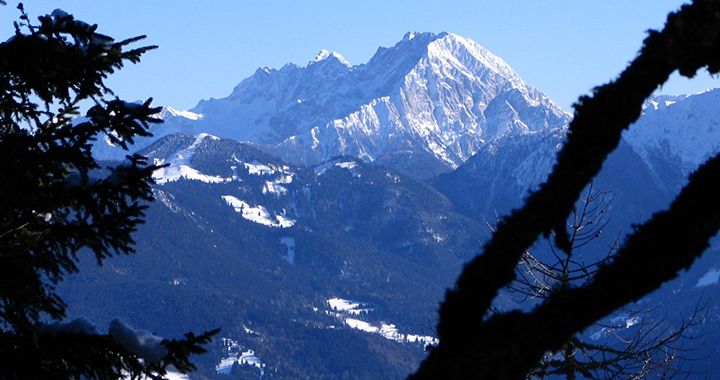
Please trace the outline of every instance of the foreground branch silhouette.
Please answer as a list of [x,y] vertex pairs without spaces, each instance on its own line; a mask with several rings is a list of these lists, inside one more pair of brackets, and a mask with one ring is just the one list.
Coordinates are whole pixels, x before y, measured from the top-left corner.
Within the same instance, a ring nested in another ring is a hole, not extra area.
[[611,263],[599,269],[593,280],[585,286],[559,291],[530,313],[512,312],[487,318],[493,300],[499,291],[515,279],[514,268],[524,252],[541,235],[555,234],[556,244],[569,253],[569,241],[565,222],[582,191],[599,171],[608,155],[617,147],[623,131],[640,116],[643,101],[676,70],[683,76],[692,77],[704,66],[712,75],[720,72],[720,0],[697,0],[669,16],[662,32],[650,31],[638,56],[617,80],[594,90],[592,97],[581,97],[576,106],[567,141],[547,182],[529,197],[523,208],[514,212],[501,223],[481,254],[467,265],[454,287],[448,291],[440,309],[440,320],[437,329],[440,341],[411,379],[522,379],[527,371],[536,365],[546,351],[557,350],[576,333],[625,304],[639,299],[690,266],[708,246],[708,241],[720,227],[720,158],[715,155],[690,176],[689,182],[666,211],[659,212],[627,238]]

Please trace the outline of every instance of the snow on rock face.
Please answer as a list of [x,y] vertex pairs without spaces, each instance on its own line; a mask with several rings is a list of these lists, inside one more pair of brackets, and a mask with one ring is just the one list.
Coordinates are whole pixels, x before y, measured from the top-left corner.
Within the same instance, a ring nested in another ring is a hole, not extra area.
[[116,318],[110,322],[109,332],[113,339],[125,349],[141,358],[146,360],[150,363],[158,363],[168,354],[168,350],[163,343],[164,339],[146,330],[136,330],[118,318]]
[[[451,167],[456,167],[477,151],[484,142],[510,134],[516,134],[564,126],[571,116],[532,87],[524,83],[509,66],[476,43],[453,34],[420,34],[378,54],[368,65],[358,69],[373,80],[367,84],[374,99],[358,105],[347,116],[316,125],[313,130],[299,131],[298,141],[304,142],[304,164],[320,162],[337,155],[349,155],[371,161],[389,152],[411,150],[424,150]],[[384,57],[395,56],[416,58],[412,67],[387,69]],[[382,70],[398,75],[393,83]]]
[[325,60],[334,59],[338,61],[348,67],[352,66],[347,62],[343,56],[336,52],[331,52],[323,49],[318,54],[313,60],[309,62],[309,65],[316,64]]
[[647,100],[644,106],[643,116],[624,133],[623,137],[649,166],[653,167],[652,157],[656,156],[672,158],[679,160],[682,172],[686,175],[692,172],[703,162],[720,151],[720,89],[714,89],[692,95],[668,96],[656,96]]
[[167,119],[171,117],[180,117],[185,118],[189,120],[197,120],[202,119],[203,115],[184,110],[177,110],[171,107],[164,107],[161,111],[157,116],[163,120]]
[[243,141],[265,144],[264,149],[296,164],[315,165],[340,155],[356,156],[367,162],[396,151],[425,151],[449,167],[455,167],[472,155],[487,141],[510,134],[518,134],[565,125],[570,118],[569,114],[522,80],[507,64],[471,40],[452,34],[410,33],[392,48],[380,48],[367,64],[351,67],[339,54],[323,51],[305,67],[289,64],[278,70],[262,67],[252,76],[242,81],[227,98],[202,101],[191,112],[166,111],[178,116],[168,118],[165,125],[152,127],[174,130],[176,124],[190,124],[194,130]]

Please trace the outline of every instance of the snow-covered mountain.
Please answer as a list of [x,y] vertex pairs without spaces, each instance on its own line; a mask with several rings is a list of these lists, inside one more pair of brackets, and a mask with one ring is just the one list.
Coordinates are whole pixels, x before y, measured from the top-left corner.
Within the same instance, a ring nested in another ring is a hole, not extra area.
[[720,93],[720,89],[712,89],[698,94],[673,96],[668,95],[654,96],[645,102],[643,116],[624,134],[624,138],[643,159],[658,175],[662,175],[663,162],[670,162],[680,169],[684,175],[688,175],[709,158],[720,151]]
[[[490,233],[486,224],[520,206],[524,197],[546,179],[564,142],[570,115],[521,79],[506,63],[472,41],[452,34],[410,33],[392,48],[381,48],[368,63],[353,67],[338,53],[323,51],[305,67],[289,64],[278,70],[263,67],[239,84],[227,98],[202,101],[190,112],[165,108],[159,116],[167,122],[153,127],[155,137],[140,139],[134,147],[155,162],[169,165],[155,173],[157,201],[148,209],[147,222],[137,233],[139,256],[109,261],[109,271],[83,267],[90,280],[74,278],[63,289],[74,306],[98,320],[136,309],[127,319],[171,336],[175,326],[192,325],[223,328],[223,338],[203,365],[204,375],[229,374],[235,378],[316,378],[403,379],[423,357],[422,344],[434,341],[431,330],[443,293]],[[583,257],[594,257],[655,212],[666,207],[693,169],[720,148],[720,89],[689,96],[656,96],[647,101],[642,118],[630,128],[594,183],[595,189],[609,192],[611,217],[600,236]],[[720,260],[708,254],[680,278],[646,299],[650,307],[672,305],[670,312],[658,307],[654,317],[672,322],[694,308],[704,291],[709,300],[720,294]],[[710,305],[704,323],[710,343],[720,337],[720,309]],[[96,157],[121,158],[126,154],[100,141],[95,147]],[[708,346],[697,355],[718,363],[715,347]],[[450,171],[429,181],[417,180]],[[543,250],[545,241],[532,249]]]
[[[478,151],[483,144],[496,138],[563,126],[571,116],[540,92],[527,84],[502,60],[471,40],[450,33],[409,33],[392,48],[380,48],[367,64],[352,66],[339,54],[323,51],[304,67],[289,63],[279,70],[262,67],[238,85],[227,98],[202,101],[188,114],[170,110],[164,114],[166,123],[153,128],[156,138],[176,132],[195,134],[203,132],[254,144],[290,163],[309,165],[321,163],[339,155],[349,155],[370,162],[389,155],[406,152],[419,153],[418,158],[432,158],[446,171],[456,167]],[[392,166],[394,160],[385,160],[384,164]]]

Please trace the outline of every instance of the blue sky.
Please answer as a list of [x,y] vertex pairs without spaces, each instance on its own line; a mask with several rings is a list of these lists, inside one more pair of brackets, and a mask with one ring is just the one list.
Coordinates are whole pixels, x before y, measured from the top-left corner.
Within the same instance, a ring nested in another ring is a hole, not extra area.
[[[661,29],[669,12],[678,9],[686,0],[607,0],[603,1],[559,0],[508,0],[504,1],[426,0],[301,1],[275,0],[253,1],[210,0],[202,2],[195,0],[112,1],[66,0],[62,1],[28,0],[23,4],[33,18],[59,7],[86,22],[99,24],[99,32],[120,39],[144,34],[148,36],[146,43],[161,46],[158,50],[148,53],[140,64],[129,66],[113,76],[108,83],[125,100],[139,100],[153,96],[157,105],[168,105],[178,109],[191,109],[200,99],[228,97],[234,86],[261,66],[278,68],[289,62],[305,65],[322,49],[339,52],[352,64],[366,63],[380,46],[393,46],[407,31],[452,32],[476,41],[506,61],[529,83],[569,110],[578,96],[614,78],[636,54],[648,29]],[[712,87],[720,87],[720,80],[703,75],[691,81],[675,77],[661,90],[664,94],[694,93]],[[17,18],[16,2],[9,1],[8,6],[0,7],[0,32],[9,37],[13,32],[12,21]]]

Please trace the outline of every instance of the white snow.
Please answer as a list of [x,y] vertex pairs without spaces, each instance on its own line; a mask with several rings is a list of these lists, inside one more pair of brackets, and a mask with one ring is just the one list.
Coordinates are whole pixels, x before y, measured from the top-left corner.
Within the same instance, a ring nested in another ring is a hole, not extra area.
[[260,368],[264,367],[264,366],[261,360],[256,356],[254,351],[252,350],[248,350],[244,352],[243,352],[239,358],[238,361],[241,365],[243,364],[247,364]]
[[346,169],[351,170],[356,168],[357,167],[357,163],[352,161],[348,162],[339,162],[335,164],[335,166]]
[[227,351],[227,356],[221,359],[220,363],[217,364],[215,368],[217,374],[223,374],[230,375],[232,371],[232,367],[236,362],[240,365],[250,365],[259,368],[261,372],[261,379],[264,372],[265,365],[255,354],[254,350],[250,349],[244,350],[242,346],[232,339],[222,338],[221,341]]
[[229,206],[233,207],[236,212],[241,213],[242,217],[250,221],[260,224],[272,227],[288,228],[293,226],[297,222],[283,214],[273,215],[262,205],[252,206],[245,202],[231,195],[223,195],[222,198]]
[[136,330],[118,318],[116,318],[111,321],[109,328],[109,332],[113,339],[125,349],[150,363],[158,363],[168,354],[168,350],[162,342],[164,339],[146,330]]
[[[190,380],[190,378],[187,374],[183,374],[181,373],[168,370],[164,377],[167,380]],[[127,375],[123,376],[123,380],[149,380],[149,378],[145,376],[140,377],[139,379],[137,378],[132,378],[129,374],[125,374]]]
[[344,161],[340,159],[335,159],[316,166],[314,170],[317,177],[318,176],[322,176],[328,170],[333,167],[337,167],[342,168],[348,170],[352,173],[354,178],[358,178],[362,175],[357,171],[357,163],[353,161]]
[[215,138],[217,137],[204,133],[197,135],[195,141],[187,148],[177,152],[167,159],[170,164],[168,167],[160,168],[153,173],[153,179],[159,184],[176,181],[182,178],[201,181],[209,183],[219,183],[232,181],[230,178],[222,178],[218,176],[211,176],[203,174],[198,171],[191,166],[192,159],[195,153],[196,147],[207,137]]
[[166,375],[165,376],[167,380],[188,380],[190,379],[188,375],[176,372],[168,371]]
[[643,111],[643,116],[624,133],[623,137],[652,169],[653,168],[651,156],[655,155],[679,161],[683,174],[687,175],[692,172],[702,163],[720,150],[720,89],[712,89],[697,94],[672,96],[666,95],[655,96],[646,101]]
[[346,300],[335,297],[328,300],[327,301],[331,309],[342,312],[357,309],[362,304],[355,301]]
[[244,166],[248,169],[249,173],[255,175],[268,175],[275,174],[276,170],[266,165],[260,163],[256,161],[251,162],[253,163],[247,163],[243,162]]
[[695,287],[702,287],[717,284],[720,279],[720,270],[716,269],[712,269],[709,271],[699,279]]
[[640,316],[636,316],[620,315],[622,316],[617,316],[611,319],[611,324],[618,327],[623,328],[629,328],[641,322]]
[[282,175],[274,181],[266,181],[263,186],[262,193],[265,194],[273,194],[277,196],[285,195],[289,192],[286,187],[282,186],[284,184],[288,184],[292,183],[293,179],[292,173],[289,175]]
[[309,65],[315,64],[325,60],[331,57],[334,57],[344,65],[348,67],[351,67],[350,63],[346,61],[346,59],[340,54],[336,52],[329,52],[328,50],[322,49],[318,54],[313,60],[309,62]]
[[378,333],[381,329],[366,322],[356,319],[351,318],[347,318],[343,321],[346,325],[352,328],[371,333]]
[[641,323],[643,319],[638,315],[633,315],[621,314],[623,315],[618,315],[610,319],[610,327],[604,327],[589,336],[593,340],[597,340],[617,330],[630,328]]
[[217,374],[221,374],[230,375],[231,373],[232,367],[235,362],[237,362],[238,358],[237,354],[222,358],[220,362],[216,365],[215,370]]
[[278,196],[286,195],[288,193],[288,189],[281,185],[291,184],[293,181],[293,174],[283,171],[279,171],[282,173],[276,180],[272,181],[266,181],[263,186],[262,193],[267,194],[269,193]]
[[177,116],[185,118],[191,120],[199,120],[203,118],[202,114],[192,112],[184,110],[177,110],[173,108],[168,106],[168,107],[163,108],[159,116],[164,119],[170,116]]
[[434,345],[438,343],[438,339],[430,336],[425,336],[401,333],[396,325],[387,323],[380,323],[380,326],[376,326],[370,323],[357,318],[350,318],[345,315],[353,315],[357,316],[375,310],[373,309],[363,308],[366,304],[359,302],[334,297],[326,301],[328,305],[334,312],[326,310],[326,314],[332,315],[342,320],[345,325],[351,328],[370,333],[378,334],[389,340],[392,340],[401,343],[421,343],[425,345]]

